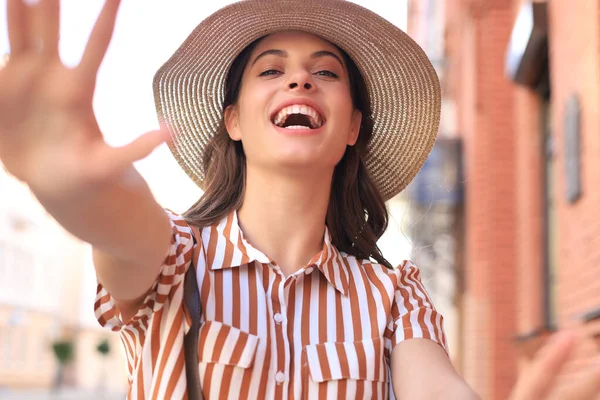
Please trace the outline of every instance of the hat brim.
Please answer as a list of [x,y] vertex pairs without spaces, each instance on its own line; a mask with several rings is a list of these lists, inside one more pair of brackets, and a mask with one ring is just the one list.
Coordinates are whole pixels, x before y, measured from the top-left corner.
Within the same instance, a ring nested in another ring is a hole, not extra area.
[[247,0],[224,7],[200,23],[168,61],[157,71],[153,83],[156,107],[160,123],[169,129],[172,139],[169,144],[172,153],[186,173],[202,188],[205,176],[201,157],[208,142],[216,133],[221,120],[226,76],[231,64],[241,51],[258,38],[280,31],[297,30],[315,34],[343,49],[353,60],[363,75],[370,96],[374,128],[366,159],[367,168],[385,200],[402,191],[422,167],[433,146],[438,132],[441,106],[441,93],[439,81],[433,66],[420,46],[400,29],[373,12],[348,1],[338,0]]

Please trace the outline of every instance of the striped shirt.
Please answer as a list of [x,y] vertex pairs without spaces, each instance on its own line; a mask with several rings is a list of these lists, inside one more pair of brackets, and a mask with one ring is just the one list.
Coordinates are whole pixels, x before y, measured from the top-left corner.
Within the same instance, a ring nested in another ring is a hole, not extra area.
[[275,263],[248,242],[240,229],[235,212],[215,225],[204,228],[196,246],[190,228],[181,216],[169,212],[173,234],[171,247],[155,284],[135,316],[129,321],[123,321],[111,295],[99,283],[95,307],[96,317],[102,326],[119,331],[127,354],[129,377],[129,399],[183,399],[187,397],[184,358],[184,336],[192,323],[183,301],[183,280],[190,261],[196,269],[203,313],[200,329],[198,355],[202,390],[206,399],[381,399],[394,398],[391,383],[390,358],[392,350],[399,342],[412,338],[427,338],[447,349],[442,317],[434,308],[420,279],[419,270],[409,261],[393,269],[337,251],[326,228],[322,250],[305,266],[286,278]]

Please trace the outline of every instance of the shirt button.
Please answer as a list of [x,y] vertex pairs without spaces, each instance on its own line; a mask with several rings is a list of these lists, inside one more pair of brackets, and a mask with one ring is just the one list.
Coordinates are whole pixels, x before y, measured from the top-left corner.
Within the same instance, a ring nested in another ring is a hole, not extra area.
[[305,270],[305,274],[308,275],[311,273],[312,273],[312,272],[314,268],[312,267],[310,267]]
[[274,315],[274,319],[277,324],[282,324],[280,323],[284,322],[285,318],[281,313],[277,313]]
[[278,371],[275,376],[275,379],[278,384],[280,384],[284,382],[285,380],[285,375],[282,371]]

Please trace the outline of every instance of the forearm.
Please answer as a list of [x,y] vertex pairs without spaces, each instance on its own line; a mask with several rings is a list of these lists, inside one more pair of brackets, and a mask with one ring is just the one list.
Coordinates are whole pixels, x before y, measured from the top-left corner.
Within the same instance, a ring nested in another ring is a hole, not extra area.
[[461,381],[455,381],[454,383],[444,388],[441,388],[437,394],[431,397],[430,396],[431,400],[482,400],[465,382]]
[[155,200],[145,181],[132,166],[126,175],[80,193],[48,196],[32,187],[32,190],[46,210],[69,232],[80,239],[91,244],[97,249],[110,256],[121,261],[139,263],[155,262],[164,255],[169,242],[170,230],[167,215]]

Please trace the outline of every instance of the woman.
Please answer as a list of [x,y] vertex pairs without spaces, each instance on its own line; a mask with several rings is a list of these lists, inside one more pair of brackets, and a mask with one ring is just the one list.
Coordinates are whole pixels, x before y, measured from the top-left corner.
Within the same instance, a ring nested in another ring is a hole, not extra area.
[[[197,358],[203,395],[208,398],[357,398],[462,399],[477,398],[454,370],[447,356],[442,323],[420,281],[418,271],[410,262],[392,268],[375,244],[388,225],[384,201],[402,190],[420,169],[436,137],[440,103],[439,85],[434,70],[419,47],[402,32],[368,10],[341,0],[249,0],[221,10],[202,22],[155,77],[155,97],[163,131],[152,132],[119,150],[104,144],[91,107],[96,73],[109,43],[119,1],[107,0],[78,68],[64,69],[58,56],[58,0],[44,0],[32,7],[8,0],[11,58],[0,74],[0,157],[10,173],[27,183],[43,205],[70,232],[93,245],[99,288],[95,312],[101,324],[120,332],[129,358],[130,398],[185,398],[187,382],[183,342],[192,322],[183,301],[184,280],[190,264],[196,273],[203,314]],[[167,138],[174,155],[191,178],[206,190],[202,198],[183,217],[161,209],[131,163],[144,157]],[[514,398],[527,399],[547,388],[545,367],[559,365],[573,340],[564,337],[542,360],[538,372],[522,382]]]

